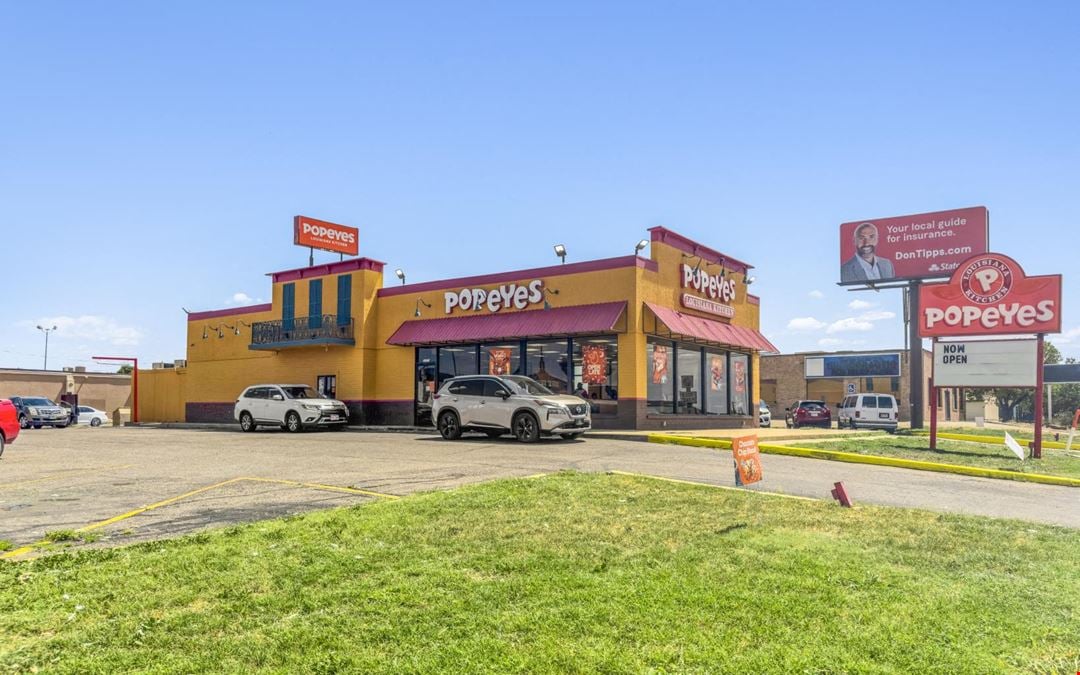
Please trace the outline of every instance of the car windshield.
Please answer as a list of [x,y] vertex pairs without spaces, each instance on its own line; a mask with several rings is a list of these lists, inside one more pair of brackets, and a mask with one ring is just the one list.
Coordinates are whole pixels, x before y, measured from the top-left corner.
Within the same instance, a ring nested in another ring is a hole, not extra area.
[[312,388],[307,386],[283,386],[282,389],[288,398],[295,399],[320,399],[325,397],[322,396]]
[[23,401],[26,405],[33,406],[55,406],[56,404],[50,400],[45,398],[24,398]]
[[552,391],[538,382],[528,377],[522,376],[505,376],[500,379],[506,382],[510,383],[522,392],[533,395],[553,395]]

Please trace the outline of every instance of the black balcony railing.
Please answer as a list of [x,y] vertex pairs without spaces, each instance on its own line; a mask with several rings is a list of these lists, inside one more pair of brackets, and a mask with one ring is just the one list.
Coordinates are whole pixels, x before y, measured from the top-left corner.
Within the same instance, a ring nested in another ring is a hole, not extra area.
[[297,345],[310,344],[354,344],[354,325],[351,317],[342,317],[342,322],[337,315],[320,315],[314,316],[253,323],[251,327],[252,331],[251,348],[271,345],[288,346],[291,342]]

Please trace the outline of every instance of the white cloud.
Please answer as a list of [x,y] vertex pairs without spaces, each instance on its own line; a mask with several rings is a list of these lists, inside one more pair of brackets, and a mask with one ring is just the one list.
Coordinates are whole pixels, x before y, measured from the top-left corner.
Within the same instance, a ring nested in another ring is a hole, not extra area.
[[789,330],[802,331],[809,331],[818,330],[826,326],[826,323],[818,320],[812,317],[803,317],[799,318],[793,318],[788,322],[787,327]]
[[816,289],[809,292],[808,295],[811,299],[819,300],[824,298],[824,293],[821,291]]
[[831,334],[840,332],[863,331],[868,331],[873,329],[873,324],[868,321],[850,317],[833,322],[827,326],[826,333]]
[[1057,336],[1052,336],[1052,343],[1069,344],[1080,338],[1080,327],[1076,327],[1068,330]]
[[871,303],[860,299],[855,299],[848,303],[848,307],[853,310],[863,310],[868,309],[875,306],[875,303]]
[[58,327],[55,334],[57,337],[74,338],[103,342],[119,346],[125,346],[137,345],[143,336],[142,332],[135,327],[121,325],[111,318],[91,315],[85,315],[77,317],[62,316],[43,318],[35,322],[23,321],[19,324],[33,330],[37,325]]
[[860,321],[877,321],[896,318],[896,314],[894,312],[883,310],[877,310],[873,311],[867,312],[858,317]]
[[226,300],[225,303],[228,306],[236,305],[237,306],[242,306],[264,302],[260,299],[254,298],[243,292],[237,292],[232,295],[230,299]]

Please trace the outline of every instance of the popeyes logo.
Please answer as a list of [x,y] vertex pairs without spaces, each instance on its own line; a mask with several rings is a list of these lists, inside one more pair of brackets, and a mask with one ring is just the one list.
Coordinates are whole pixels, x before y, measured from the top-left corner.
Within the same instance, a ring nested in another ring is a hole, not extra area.
[[294,219],[294,244],[354,256],[358,255],[358,229],[346,226],[297,215]]
[[729,303],[735,299],[736,291],[736,285],[734,279],[725,277],[723,272],[713,275],[698,267],[692,267],[684,263],[681,266],[682,287],[692,289],[707,297],[701,297],[682,292],[680,300],[682,305],[687,308],[719,316],[730,318],[735,315],[735,309]]
[[479,311],[484,310],[493,313],[510,308],[521,310],[532,304],[537,304],[543,301],[544,293],[543,280],[536,279],[525,285],[513,284],[505,284],[493,289],[469,288],[444,293],[445,314],[451,314],[455,309],[470,311]]
[[920,286],[920,336],[927,337],[1024,334],[1029,333],[1056,333],[1061,331],[1061,275],[1027,276],[1016,261],[1001,254],[988,253],[975,255],[960,265],[949,282]]

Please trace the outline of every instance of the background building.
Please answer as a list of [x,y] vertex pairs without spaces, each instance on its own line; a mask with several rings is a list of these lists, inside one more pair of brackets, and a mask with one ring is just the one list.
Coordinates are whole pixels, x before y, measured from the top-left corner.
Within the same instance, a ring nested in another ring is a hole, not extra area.
[[79,404],[105,411],[111,416],[116,409],[130,407],[132,403],[131,389],[132,379],[131,375],[111,373],[88,372],[82,367],[60,370],[0,369],[0,398],[9,398],[13,396],[42,396],[58,402],[62,394],[73,393],[79,395]]

